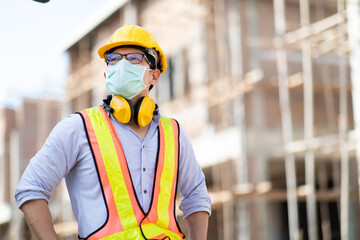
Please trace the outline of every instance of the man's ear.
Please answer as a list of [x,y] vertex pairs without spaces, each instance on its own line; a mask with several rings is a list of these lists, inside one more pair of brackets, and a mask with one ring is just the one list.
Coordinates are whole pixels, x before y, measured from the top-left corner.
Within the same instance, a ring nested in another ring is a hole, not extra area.
[[159,69],[155,69],[151,71],[152,80],[151,78],[150,83],[151,85],[155,85],[158,81],[160,77],[161,73],[160,75],[160,71]]

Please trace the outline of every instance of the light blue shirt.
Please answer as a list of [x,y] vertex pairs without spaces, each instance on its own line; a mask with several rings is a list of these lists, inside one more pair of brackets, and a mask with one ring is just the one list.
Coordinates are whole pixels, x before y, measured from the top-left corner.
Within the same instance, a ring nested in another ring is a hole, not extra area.
[[[86,237],[104,224],[107,214],[94,161],[88,142],[81,117],[77,114],[72,114],[58,123],[52,131],[41,150],[32,158],[23,175],[15,191],[15,198],[19,207],[28,200],[41,199],[49,200],[51,193],[64,177],[66,182],[74,214],[78,222],[79,234],[82,238]],[[122,124],[110,116],[111,121],[121,142],[139,203],[146,213],[150,209],[158,144],[158,133],[157,129],[160,116],[154,117],[143,142],[128,124]],[[183,197],[179,206],[185,219],[194,212],[203,211],[211,213],[211,202],[206,188],[204,175],[195,157],[192,146],[186,134],[180,125],[180,149],[178,186],[180,193]]]

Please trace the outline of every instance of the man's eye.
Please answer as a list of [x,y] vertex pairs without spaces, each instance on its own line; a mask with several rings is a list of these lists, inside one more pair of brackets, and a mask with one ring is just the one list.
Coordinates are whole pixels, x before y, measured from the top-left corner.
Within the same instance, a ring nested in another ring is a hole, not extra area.
[[120,59],[120,57],[113,57],[108,60],[111,62],[119,61]]
[[129,61],[135,61],[139,60],[139,58],[135,56],[129,56]]

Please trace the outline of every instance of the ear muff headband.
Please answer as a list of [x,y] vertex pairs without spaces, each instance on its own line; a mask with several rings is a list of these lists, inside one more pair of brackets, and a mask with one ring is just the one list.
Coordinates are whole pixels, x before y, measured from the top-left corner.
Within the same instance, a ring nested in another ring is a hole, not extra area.
[[133,112],[133,108],[129,101],[126,99],[120,96],[114,96],[111,101],[110,103],[110,107],[114,109],[113,115],[119,122],[124,123],[124,124],[129,122],[132,117]]
[[142,127],[143,127],[149,124],[151,121],[153,117],[156,106],[155,101],[154,103],[153,99],[148,96],[147,96],[140,98],[136,105],[134,115],[134,122],[138,125]]

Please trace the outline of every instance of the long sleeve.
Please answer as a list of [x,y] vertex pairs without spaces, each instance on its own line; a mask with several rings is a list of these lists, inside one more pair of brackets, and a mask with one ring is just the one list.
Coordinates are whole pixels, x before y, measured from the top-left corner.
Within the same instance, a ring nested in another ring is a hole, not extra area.
[[211,203],[210,198],[208,194],[205,181],[205,177],[198,162],[196,158],[190,141],[183,129],[180,126],[180,145],[179,176],[179,180],[178,185],[180,193],[183,197],[182,201],[181,199],[180,209],[183,213],[184,220],[191,214],[195,212],[204,211],[209,213],[210,216],[211,212]]
[[50,134],[41,150],[33,157],[22,176],[20,182],[15,191],[15,196],[18,207],[19,207],[28,200],[39,199],[44,199],[48,201],[52,192],[69,171],[74,165],[76,161],[76,157],[79,153],[78,146],[79,143],[78,138],[79,133],[78,130],[82,127],[80,118],[74,115],[71,115],[58,123],[54,128]]

